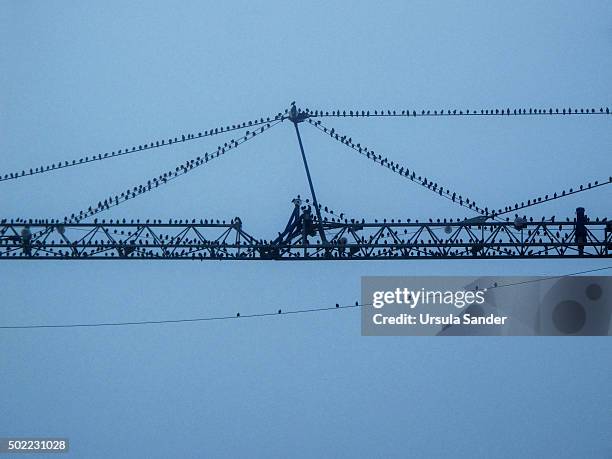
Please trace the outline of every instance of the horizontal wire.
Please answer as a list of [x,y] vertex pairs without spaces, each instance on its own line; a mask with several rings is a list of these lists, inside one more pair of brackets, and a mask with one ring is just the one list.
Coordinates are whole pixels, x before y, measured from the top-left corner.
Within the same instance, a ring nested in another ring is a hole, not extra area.
[[310,124],[322,132],[365,157],[382,166],[386,167],[401,176],[412,181],[436,194],[457,204],[484,216],[488,214],[488,208],[481,208],[476,205],[475,201],[468,198],[464,198],[448,188],[440,187],[435,183],[425,177],[417,176],[416,172],[406,167],[402,167],[393,161],[389,161],[381,155],[376,156],[374,151],[353,142],[351,137],[342,136],[334,129],[322,125],[321,121],[314,121],[307,119]]
[[[350,305],[342,305],[336,304],[335,306],[310,308],[287,310],[278,309],[277,312],[266,312],[247,314],[226,315],[178,319],[114,322],[59,324],[11,325],[6,325],[0,326],[0,329],[20,329],[83,328],[144,325],[153,325],[187,323],[212,321],[235,320],[250,318],[261,318],[277,316],[303,314],[345,309],[352,309],[373,306],[372,303],[357,303]],[[531,280],[505,284],[499,284],[495,283],[487,287],[481,288],[489,290],[538,282],[580,275],[612,269],[612,266],[605,267],[586,270],[555,276],[550,276]],[[474,290],[479,290],[477,285]]]
[[45,325],[2,326],[0,326],[0,329],[16,329],[39,328],[68,328],[91,327],[119,326],[136,325],[148,325],[212,321],[216,321],[234,319],[238,319],[287,315],[320,312],[339,309],[344,309],[359,308],[363,306],[371,306],[371,304],[361,304],[357,303],[352,305],[337,305],[334,307],[323,307],[283,311],[281,308],[276,312],[245,314],[239,314],[228,316],[215,316],[179,319],[159,320],[155,321],[151,320],[143,321],[120,322],[92,323],[65,324]]
[[107,153],[100,154],[92,156],[86,156],[77,160],[59,161],[50,165],[33,168],[19,172],[0,174],[0,181],[13,180],[24,177],[71,167],[83,165],[91,162],[104,160],[172,145],[189,141],[217,135],[241,129],[245,129],[254,127],[282,119],[282,114],[277,114],[274,118],[268,117],[264,120],[263,118],[223,127],[219,127],[194,134],[183,135],[172,138],[159,140],[150,142],[129,148],[121,149]]
[[306,109],[305,113],[312,117],[429,117],[452,116],[554,116],[577,115],[611,115],[609,107],[600,107],[599,110],[592,108],[588,109],[582,108],[551,108],[545,109],[531,108],[527,109],[523,108],[482,109],[478,110],[462,109],[442,109],[438,110],[424,109],[417,110],[415,109],[393,110],[388,109],[376,110],[335,110],[331,111],[315,110]]

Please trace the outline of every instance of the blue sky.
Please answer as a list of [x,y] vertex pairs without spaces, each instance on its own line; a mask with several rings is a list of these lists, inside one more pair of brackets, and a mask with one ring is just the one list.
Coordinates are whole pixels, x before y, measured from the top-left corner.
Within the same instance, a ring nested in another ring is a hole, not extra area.
[[[176,456],[442,456],[452,454],[476,456],[606,457],[612,454],[610,406],[610,344],[608,339],[489,339],[361,338],[358,311],[348,310],[294,317],[133,328],[20,331],[1,332],[0,435],[54,435],[70,437],[75,457]],[[0,10],[0,172],[39,166],[278,113],[293,100],[312,109],[567,107],[612,107],[612,5],[606,1],[418,2],[307,2],[223,2],[5,2]],[[323,263],[161,263],[1,262],[1,323],[12,324],[164,319],[355,302],[359,296],[361,275],[549,275],[603,267],[607,261],[527,261],[451,261]],[[326,123],[434,180],[497,207],[610,176],[612,132],[609,117],[509,118],[328,119]],[[285,122],[224,157],[164,187],[109,211],[104,218],[241,218],[248,232],[268,239],[284,228],[295,196],[308,190],[293,127]],[[356,216],[374,218],[465,217],[465,211],[361,157],[304,124],[302,133],[320,203]],[[2,217],[56,218],[86,207],[216,147],[222,136],[0,184]],[[609,217],[611,192],[606,187],[531,209],[527,216],[571,216],[579,204],[592,216]]]

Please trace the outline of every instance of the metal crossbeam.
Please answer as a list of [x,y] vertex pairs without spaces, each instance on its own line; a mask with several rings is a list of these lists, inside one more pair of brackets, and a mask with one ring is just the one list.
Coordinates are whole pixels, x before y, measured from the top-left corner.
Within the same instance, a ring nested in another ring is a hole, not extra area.
[[[67,224],[39,222],[17,223],[3,221],[0,225],[0,260],[46,259],[53,260],[99,260],[108,259],[144,260],[159,259],[235,260],[355,260],[424,259],[494,259],[537,258],[612,258],[612,222],[600,221],[572,222],[489,222],[482,220],[466,220],[459,222],[436,222],[432,223],[398,222],[319,221],[308,206],[299,208],[299,201],[284,231],[274,239],[268,240],[257,238],[246,232],[240,219],[236,218],[228,223],[190,222],[153,223],[125,222]],[[326,239],[321,241],[319,231],[321,227]]]

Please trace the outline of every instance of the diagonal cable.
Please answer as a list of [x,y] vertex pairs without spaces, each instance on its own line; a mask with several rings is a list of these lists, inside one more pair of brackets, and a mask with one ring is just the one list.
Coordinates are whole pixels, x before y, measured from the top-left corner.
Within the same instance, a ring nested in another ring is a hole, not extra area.
[[546,195],[542,197],[538,197],[517,203],[492,211],[492,216],[502,215],[523,209],[566,197],[575,194],[601,187],[612,183],[612,175],[609,178],[602,181],[595,180],[594,182],[589,182],[585,185],[580,185],[576,188],[570,188],[569,191],[564,190],[556,192],[551,195]]
[[192,133],[184,134],[172,138],[156,140],[133,146],[119,149],[115,151],[103,153],[91,156],[86,156],[78,159],[59,161],[53,163],[49,165],[43,165],[15,172],[0,174],[0,182],[3,181],[13,180],[24,177],[82,165],[97,161],[105,160],[149,150],[160,148],[199,139],[242,129],[254,128],[266,124],[283,119],[280,113],[272,117],[263,118],[230,125],[217,127],[193,134]]
[[488,207],[482,208],[477,205],[474,200],[464,197],[456,192],[447,188],[441,186],[426,177],[419,175],[413,170],[389,160],[385,157],[364,146],[359,143],[354,143],[351,137],[339,133],[334,129],[323,126],[320,120],[314,121],[309,118],[308,122],[322,132],[341,143],[378,164],[389,169],[403,177],[412,181],[442,197],[482,215],[488,215]]
[[119,205],[138,196],[151,191],[197,168],[222,155],[264,132],[281,122],[283,120],[278,120],[260,127],[255,131],[247,131],[245,135],[237,140],[233,139],[221,146],[211,153],[205,153],[203,157],[198,157],[175,167],[175,169],[161,174],[157,177],[150,179],[145,183],[126,190],[127,191],[115,195],[100,201],[95,205],[65,218],[64,221],[70,223],[77,222]]

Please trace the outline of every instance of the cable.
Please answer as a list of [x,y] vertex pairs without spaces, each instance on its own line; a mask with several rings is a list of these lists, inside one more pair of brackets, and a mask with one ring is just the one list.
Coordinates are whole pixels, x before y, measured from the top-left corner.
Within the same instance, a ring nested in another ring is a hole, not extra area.
[[[595,108],[587,109],[557,109],[512,109],[508,108],[504,109],[458,110],[411,110],[375,110],[371,111],[359,110],[316,111],[304,110],[312,117],[397,117],[450,116],[483,116],[562,115],[610,115],[610,109],[601,107],[598,112]],[[66,160],[48,165],[10,173],[0,174],[0,182],[53,171],[65,168],[83,165],[91,162],[104,160],[139,152],[153,149],[224,133],[240,129],[257,126],[285,118],[280,112],[274,118],[270,117],[229,125],[206,130],[197,134],[184,134],[172,138],[153,141],[107,153],[83,157],[76,160]]]
[[[273,127],[284,120],[282,118],[278,120],[260,127],[257,131],[246,131],[245,135],[237,140],[233,139],[225,143],[223,147],[219,146],[215,152],[209,157],[209,153],[205,153],[204,158],[198,157],[178,166],[172,171],[159,175],[159,178],[155,178],[148,180],[146,185],[140,185],[127,190],[119,195],[111,196],[103,201],[99,201],[96,207],[90,206],[87,210],[82,210],[77,214],[73,213],[70,217],[64,217],[63,223],[77,223],[86,218],[93,216],[152,190],[169,182],[214,159],[245,142],[255,137],[258,130],[260,134]],[[33,234],[32,237],[39,237],[45,230]]]
[[69,167],[84,165],[91,162],[104,160],[148,150],[164,147],[193,140],[225,133],[241,129],[250,128],[282,119],[282,115],[279,112],[273,119],[270,117],[240,123],[224,127],[219,127],[194,134],[183,135],[172,138],[154,141],[129,148],[121,149],[107,153],[95,155],[90,157],[86,156],[77,160],[61,161],[48,165],[29,169],[29,171],[23,170],[21,172],[7,173],[0,175],[0,181],[12,180],[24,177],[57,170]]
[[506,284],[494,284],[486,289],[502,288],[506,287],[526,284],[544,281],[548,280],[557,279],[574,276],[596,272],[612,269],[612,266],[606,266],[608,267],[597,268],[588,270],[580,271],[568,274],[554,276],[550,276],[542,278],[534,279]]
[[[85,323],[63,324],[53,324],[45,325],[41,324],[31,325],[26,325],[0,326],[0,329],[31,329],[54,328],[82,328],[101,327],[120,326],[153,325],[197,322],[214,321],[231,320],[251,318],[256,318],[320,312],[333,310],[361,308],[365,306],[372,306],[372,303],[357,303],[350,305],[342,305],[336,304],[335,307],[326,307],[308,308],[284,311],[280,309],[276,312],[257,313],[240,315],[240,313],[230,316],[215,316],[191,318],[179,319],[115,322]],[[499,288],[520,285],[528,283],[540,282],[553,279],[562,278],[595,272],[612,269],[612,266],[605,267],[587,270],[556,276],[547,277],[507,284],[499,285],[494,284],[486,289],[488,290]]]
[[161,186],[167,183],[220,156],[249,140],[260,134],[280,123],[283,120],[278,120],[270,124],[269,123],[252,132],[248,130],[245,135],[237,140],[233,139],[221,146],[219,146],[213,154],[205,153],[203,158],[198,157],[178,166],[173,170],[169,171],[149,180],[143,185],[136,186],[119,195],[111,196],[103,201],[99,201],[96,207],[91,206],[87,209],[81,211],[77,214],[72,214],[69,218],[65,216],[64,221],[70,223],[77,222],[109,209]]
[[609,107],[600,107],[599,111],[593,108],[589,109],[581,108],[582,109],[570,108],[543,109],[531,108],[527,109],[521,108],[484,109],[478,110],[443,109],[439,110],[423,109],[417,111],[416,109],[392,110],[387,109],[379,110],[339,110],[331,111],[316,110],[312,111],[308,109],[303,110],[311,117],[429,117],[452,116],[533,116],[542,115],[553,116],[576,115],[611,115]]
[[309,123],[321,131],[330,135],[331,137],[381,165],[418,184],[435,192],[439,195],[481,214],[489,216],[492,218],[557,199],[574,194],[593,189],[612,183],[612,176],[603,181],[596,180],[585,185],[581,185],[576,189],[570,188],[569,191],[563,190],[550,196],[539,197],[520,204],[516,203],[514,207],[508,206],[489,212],[488,207],[483,209],[478,207],[473,200],[466,199],[464,205],[462,195],[456,200],[456,192],[451,195],[451,191],[447,189],[444,192],[442,186],[436,191],[437,185],[433,181],[429,181],[425,178],[417,177],[415,172],[410,173],[407,167],[405,171],[392,161],[390,162],[385,159],[382,159],[382,155],[376,156],[372,150],[368,151],[367,147],[363,147],[359,144],[353,144],[351,137],[342,136],[334,129],[325,128],[320,121],[312,121],[308,119]]
[[389,161],[381,155],[376,155],[374,151],[365,147],[360,144],[355,144],[351,137],[342,136],[333,128],[328,128],[322,125],[321,121],[314,121],[307,119],[309,123],[332,138],[347,146],[360,154],[389,169],[403,177],[412,181],[444,198],[484,216],[488,215],[488,208],[481,208],[476,205],[475,201],[457,194],[446,188],[442,187],[425,177],[419,176],[415,172],[392,161]]
[[581,185],[576,189],[570,188],[567,193],[564,189],[560,192],[555,192],[552,196],[546,195],[543,197],[538,197],[531,200],[527,200],[527,202],[515,203],[514,207],[510,206],[505,206],[503,210],[501,208],[496,211],[492,211],[492,215],[493,217],[506,214],[512,212],[537,205],[550,201],[562,198],[574,194],[594,189],[602,186],[612,184],[612,175],[606,180],[601,182],[599,181],[590,182],[586,185]]
[[[118,326],[139,325],[147,325],[164,324],[194,322],[213,321],[261,317],[310,313],[341,309],[361,308],[365,304],[354,303],[356,304],[343,306],[337,305],[334,307],[323,307],[284,311],[280,310],[277,312],[247,314],[243,315],[239,313],[232,316],[216,316],[180,319],[149,321],[121,322],[93,323],[64,324],[48,325],[34,325],[12,326],[0,326],[0,329],[22,329],[45,328],[69,328],[92,327]],[[368,307],[372,304],[367,304]]]

